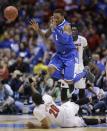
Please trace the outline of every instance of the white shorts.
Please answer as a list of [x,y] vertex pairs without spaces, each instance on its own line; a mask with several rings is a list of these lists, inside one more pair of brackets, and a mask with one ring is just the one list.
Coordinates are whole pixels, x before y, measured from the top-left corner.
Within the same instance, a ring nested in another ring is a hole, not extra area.
[[81,117],[75,115],[79,114],[78,113],[79,109],[79,105],[76,104],[76,103],[68,101],[69,102],[65,102],[65,103],[61,105],[60,114],[59,118],[60,116],[60,121],[59,119],[60,123],[59,126],[62,127],[67,127],[65,128],[69,127],[67,128],[72,127],[79,127],[86,126],[85,122],[84,121]]
[[67,101],[69,102],[66,102],[60,106],[63,108],[63,114],[64,114],[66,119],[70,117],[71,119],[71,117],[76,115],[77,114],[78,114],[79,109],[79,105],[73,102]]
[[[86,84],[85,83],[86,79],[84,78],[81,79],[77,82],[74,84],[74,87],[79,89],[83,89],[86,88]],[[75,69],[75,77],[76,75],[77,74],[82,72],[84,68],[83,64],[76,64]]]

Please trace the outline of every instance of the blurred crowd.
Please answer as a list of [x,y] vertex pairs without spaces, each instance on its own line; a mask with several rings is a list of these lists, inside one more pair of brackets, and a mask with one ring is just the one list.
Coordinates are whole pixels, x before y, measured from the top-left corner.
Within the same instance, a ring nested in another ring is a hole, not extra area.
[[[15,0],[14,2],[11,0],[3,0],[0,8],[2,11],[0,15],[0,113],[7,112],[10,110],[10,112],[19,113],[28,113],[32,112],[33,106],[31,98],[32,91],[37,91],[43,94],[47,92],[52,95],[55,99],[56,103],[60,103],[60,94],[61,86],[62,85],[50,78],[48,82],[44,81],[45,76],[47,72],[47,66],[51,58],[55,51],[54,43],[52,37],[44,41],[36,32],[30,28],[29,21],[33,19],[38,22],[43,31],[45,32],[47,31],[49,19],[53,11],[57,8],[63,8],[66,12],[66,18],[72,23],[76,23],[79,27],[80,34],[86,37],[88,41],[88,45],[92,53],[92,61],[89,65],[91,70],[94,74],[96,78],[93,88],[95,88],[96,94],[100,94],[104,97],[97,98],[99,99],[94,103],[89,104],[84,106],[83,108],[88,109],[88,113],[91,113],[101,109],[104,113],[107,108],[107,49],[107,32],[106,28],[107,22],[107,1],[105,0],[45,0],[21,0],[19,1]],[[16,5],[19,11],[19,15],[15,22],[10,23],[3,18],[3,9],[8,5]],[[94,93],[90,93],[86,88],[86,97],[92,97]],[[78,100],[78,89],[74,91],[74,95]]]

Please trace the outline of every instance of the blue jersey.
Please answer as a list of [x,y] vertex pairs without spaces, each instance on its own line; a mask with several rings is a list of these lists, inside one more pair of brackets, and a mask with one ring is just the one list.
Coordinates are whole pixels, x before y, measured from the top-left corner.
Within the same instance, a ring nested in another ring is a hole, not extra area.
[[66,57],[67,59],[71,57],[71,56],[73,53],[76,57],[77,55],[77,51],[75,45],[73,41],[73,37],[72,36],[67,34],[68,33],[63,32],[64,28],[64,26],[70,24],[70,23],[65,20],[55,28],[53,32],[53,36],[56,48],[56,50],[57,54],[58,54],[62,57]]

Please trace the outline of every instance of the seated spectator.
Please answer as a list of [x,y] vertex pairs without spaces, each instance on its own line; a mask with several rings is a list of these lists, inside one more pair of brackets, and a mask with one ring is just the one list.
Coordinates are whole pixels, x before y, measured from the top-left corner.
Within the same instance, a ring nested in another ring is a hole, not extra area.
[[14,103],[14,99],[12,98],[13,92],[11,88],[8,84],[4,84],[3,81],[0,81],[0,113],[2,113],[6,111],[7,109],[7,111],[10,110],[12,111],[13,109],[12,110],[12,106]]
[[[103,98],[104,100],[105,96],[106,98],[104,90],[99,88],[100,87],[94,87],[96,86],[92,87],[94,92],[95,92],[96,95],[98,99],[92,103],[91,102],[92,110],[95,114],[96,110],[100,109],[99,110],[99,112],[105,113],[104,112],[106,109],[106,104],[103,99],[102,101]],[[86,89],[86,96],[90,98],[94,96],[93,92],[90,92],[90,91]]]
[[8,66],[10,67],[16,62],[17,58],[17,57],[15,52],[11,51],[11,57],[8,62]]
[[28,73],[30,71],[30,67],[28,63],[26,62],[24,62],[23,57],[20,57],[20,55],[17,59],[17,60],[14,64],[9,67],[9,71],[12,72],[16,70],[18,70],[22,72],[23,73]]
[[0,40],[0,48],[3,48],[1,49],[6,48],[10,48],[11,43],[10,38],[9,32],[7,31],[5,31],[4,34],[4,38],[1,42]]
[[19,70],[15,70],[12,74],[12,77],[9,83],[9,84],[11,87],[13,91],[13,96],[16,101],[19,97],[19,95],[18,91],[20,87],[23,82],[21,79],[22,75],[23,75]]

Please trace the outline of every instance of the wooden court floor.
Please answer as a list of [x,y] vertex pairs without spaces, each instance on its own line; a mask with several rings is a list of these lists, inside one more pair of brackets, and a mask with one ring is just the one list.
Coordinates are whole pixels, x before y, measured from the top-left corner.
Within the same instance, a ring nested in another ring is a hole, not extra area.
[[105,128],[101,127],[99,128],[91,127],[75,128],[63,128],[62,130],[62,128],[46,129],[28,129],[22,126],[22,125],[28,123],[26,122],[31,121],[35,122],[34,121],[36,122],[35,118],[33,116],[29,115],[0,115],[0,131],[45,131],[43,130],[48,131],[107,131],[107,127]]

